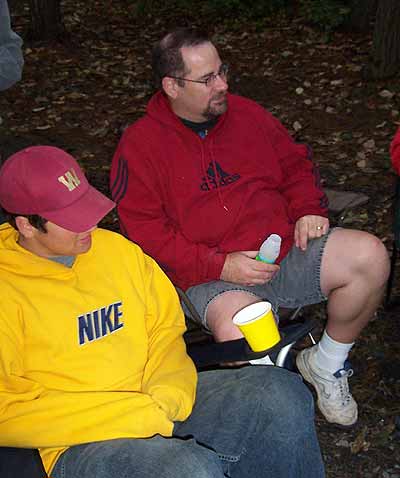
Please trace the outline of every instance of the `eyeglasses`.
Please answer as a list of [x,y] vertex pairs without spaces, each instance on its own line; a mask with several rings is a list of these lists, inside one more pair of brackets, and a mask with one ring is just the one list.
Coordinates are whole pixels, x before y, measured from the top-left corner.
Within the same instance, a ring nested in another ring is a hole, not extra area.
[[206,87],[212,87],[215,83],[218,77],[219,77],[224,81],[226,81],[228,74],[229,70],[229,66],[226,64],[222,64],[216,74],[210,74],[206,79],[202,80],[195,80],[186,78],[178,77],[170,75],[165,75],[173,79],[191,82],[198,83],[206,85]]

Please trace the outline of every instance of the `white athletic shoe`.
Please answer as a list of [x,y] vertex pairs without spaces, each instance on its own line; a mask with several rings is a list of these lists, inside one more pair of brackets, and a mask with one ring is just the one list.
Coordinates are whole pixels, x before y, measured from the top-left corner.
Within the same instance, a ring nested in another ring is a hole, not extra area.
[[358,407],[349,390],[348,380],[353,374],[353,369],[346,367],[338,370],[334,375],[321,369],[315,364],[315,357],[317,349],[317,345],[300,351],[296,358],[296,365],[303,378],[315,388],[318,397],[317,404],[319,409],[328,422],[337,424],[346,427],[352,426],[356,423],[358,416]]

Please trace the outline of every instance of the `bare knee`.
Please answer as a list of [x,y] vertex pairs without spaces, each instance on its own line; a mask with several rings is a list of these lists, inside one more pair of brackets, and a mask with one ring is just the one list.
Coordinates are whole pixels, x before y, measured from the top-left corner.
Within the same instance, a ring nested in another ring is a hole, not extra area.
[[374,288],[383,286],[387,280],[390,270],[390,264],[388,254],[384,245],[380,239],[373,235],[365,232],[353,230],[339,229],[332,233],[327,242],[322,261],[321,285],[323,290],[329,293],[329,291],[350,283],[355,279],[365,281],[370,287]]
[[232,319],[235,313],[244,307],[253,303],[261,301],[261,298],[245,291],[227,291],[216,297],[209,305],[206,312],[206,322],[212,333],[216,341],[222,342],[223,341],[232,340],[243,337],[243,336],[239,329],[233,324]]
[[388,253],[386,248],[380,239],[373,235],[368,233],[361,233],[360,241],[357,248],[358,249],[357,253],[354,257],[354,267],[362,273],[374,278],[383,285],[387,281],[390,270],[390,263]]

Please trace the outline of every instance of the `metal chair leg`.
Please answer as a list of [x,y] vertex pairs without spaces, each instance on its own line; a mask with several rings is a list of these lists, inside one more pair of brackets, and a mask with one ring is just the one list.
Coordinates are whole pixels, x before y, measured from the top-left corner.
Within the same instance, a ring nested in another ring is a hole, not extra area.
[[287,356],[295,342],[292,342],[284,347],[280,350],[275,362],[275,365],[279,367],[285,367]]

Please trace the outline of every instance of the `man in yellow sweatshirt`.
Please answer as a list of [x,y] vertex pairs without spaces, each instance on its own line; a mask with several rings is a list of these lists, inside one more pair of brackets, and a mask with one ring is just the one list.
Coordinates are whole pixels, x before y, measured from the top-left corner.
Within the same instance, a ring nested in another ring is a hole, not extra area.
[[47,472],[54,478],[124,478],[177,477],[200,478],[323,477],[324,471],[313,422],[314,412],[312,398],[297,375],[276,367],[251,367],[203,372],[197,376],[193,363],[187,355],[182,335],[185,329],[184,318],[174,288],[155,262],[137,246],[116,233],[97,228],[98,223],[115,205],[90,185],[75,160],[65,152],[55,147],[37,146],[24,149],[10,157],[0,170],[0,204],[8,213],[8,223],[0,226],[0,289],[2,295],[0,313],[0,445],[4,447],[38,448]]

